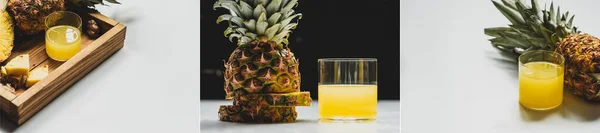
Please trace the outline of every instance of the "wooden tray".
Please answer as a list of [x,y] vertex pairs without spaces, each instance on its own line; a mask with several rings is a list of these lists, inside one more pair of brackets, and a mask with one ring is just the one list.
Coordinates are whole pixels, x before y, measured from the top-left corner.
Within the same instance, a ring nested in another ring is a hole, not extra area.
[[49,65],[49,75],[34,85],[27,89],[19,89],[14,93],[0,88],[0,114],[3,115],[0,119],[7,119],[17,125],[21,125],[71,86],[105,60],[123,47],[126,33],[126,26],[99,13],[78,13],[85,22],[90,19],[95,19],[103,34],[96,39],[91,39],[84,34],[82,38],[82,50],[72,58],[65,62],[54,61],[47,56],[45,49],[44,34],[15,42],[15,47],[12,52],[11,56],[8,60],[12,59],[18,55],[28,53],[30,56],[30,68],[33,69],[39,66]]

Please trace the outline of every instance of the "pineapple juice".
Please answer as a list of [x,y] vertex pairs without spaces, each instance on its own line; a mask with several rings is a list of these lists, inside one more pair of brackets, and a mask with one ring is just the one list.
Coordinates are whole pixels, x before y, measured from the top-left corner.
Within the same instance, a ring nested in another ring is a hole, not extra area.
[[523,65],[520,65],[519,69],[519,101],[522,105],[531,109],[538,110],[542,110],[551,109],[558,106],[562,103],[563,98],[564,68],[560,65],[548,62],[540,61],[535,62],[530,62]]
[[66,25],[58,25],[47,29],[46,34],[46,51],[49,56],[55,60],[60,61],[65,61],[71,58],[81,50],[81,33],[79,29],[75,27]]
[[319,111],[322,121],[326,121],[329,119],[350,119],[371,120],[375,120],[376,116],[377,108],[377,85],[335,85],[318,85],[318,98]]

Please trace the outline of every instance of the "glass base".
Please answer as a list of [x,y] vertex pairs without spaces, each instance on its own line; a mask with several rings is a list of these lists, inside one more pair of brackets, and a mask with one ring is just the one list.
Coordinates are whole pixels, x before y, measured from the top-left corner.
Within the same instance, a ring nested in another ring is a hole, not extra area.
[[353,123],[357,123],[368,122],[372,122],[376,120],[375,118],[320,118],[320,121],[323,122],[328,122],[337,123],[337,122],[344,123],[348,123],[346,122]]
[[554,106],[543,108],[538,108],[526,106],[526,105],[520,102],[519,102],[522,107],[523,105],[523,107],[531,110],[542,111],[550,110],[555,108],[561,105],[562,103],[562,102]]
[[56,59],[51,56],[47,56],[54,60],[60,62],[65,62],[69,59],[65,60],[62,60]]

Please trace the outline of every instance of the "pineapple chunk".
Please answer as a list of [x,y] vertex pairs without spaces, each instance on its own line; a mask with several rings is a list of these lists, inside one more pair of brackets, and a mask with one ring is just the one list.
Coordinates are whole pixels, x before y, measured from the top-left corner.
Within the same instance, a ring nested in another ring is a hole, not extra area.
[[42,79],[46,77],[48,74],[48,65],[43,65],[45,66],[39,67],[31,71],[29,76],[27,78],[26,83],[26,87],[30,87],[34,85],[34,84],[38,82]]
[[16,57],[9,61],[5,66],[6,71],[8,75],[13,76],[24,76],[29,75],[29,56],[28,54],[24,54]]

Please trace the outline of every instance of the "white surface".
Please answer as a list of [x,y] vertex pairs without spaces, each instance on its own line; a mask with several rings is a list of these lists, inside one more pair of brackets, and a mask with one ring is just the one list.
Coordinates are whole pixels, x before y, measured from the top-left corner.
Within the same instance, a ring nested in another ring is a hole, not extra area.
[[[126,25],[128,29],[124,47],[57,98],[21,127],[17,128],[15,132],[32,133],[115,133],[119,132],[128,133],[194,133],[199,131],[199,83],[200,79],[199,32],[199,12],[200,0],[159,1],[135,0],[119,0],[123,5],[111,5],[111,7],[98,7],[102,13]],[[0,132],[9,132],[14,129],[2,125]],[[166,69],[175,67],[177,69]]]
[[289,133],[398,133],[400,130],[399,123],[400,125],[400,103],[396,100],[379,100],[378,103],[377,117],[375,122],[365,123],[327,123],[319,122],[319,116],[318,103],[316,100],[312,102],[310,107],[302,106],[295,107],[298,113],[297,120],[295,123],[265,124],[256,124],[236,123],[219,121],[218,114],[219,105],[231,105],[233,101],[223,100],[201,100],[201,132],[204,133],[284,133],[282,132]]
[[[489,0],[429,0],[425,1],[413,0],[401,0],[401,30],[400,35],[401,75],[401,94],[403,110],[402,119],[402,131],[406,133],[428,132],[468,132],[479,133],[508,132],[512,133],[523,132],[529,133],[534,132],[576,132],[581,133],[598,131],[600,122],[600,103],[588,103],[566,91],[562,106],[553,111],[545,112],[536,112],[524,110],[518,105],[518,89],[517,64],[504,62],[498,51],[493,48],[488,40],[490,37],[483,34],[483,29],[487,27],[505,26],[509,23]],[[597,15],[597,9],[598,1],[588,0],[569,1],[565,0],[554,0],[555,4],[560,5],[563,12],[568,10],[572,14],[576,14],[574,24],[584,31],[593,35],[600,35],[598,23],[600,19]],[[543,8],[545,2],[549,7],[550,1],[538,0]]]

